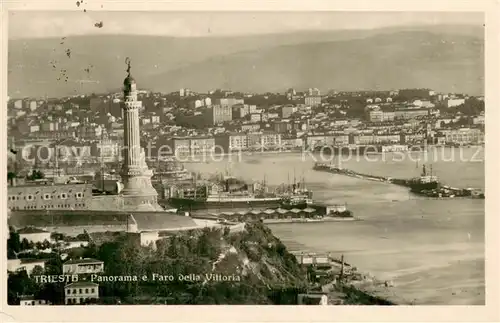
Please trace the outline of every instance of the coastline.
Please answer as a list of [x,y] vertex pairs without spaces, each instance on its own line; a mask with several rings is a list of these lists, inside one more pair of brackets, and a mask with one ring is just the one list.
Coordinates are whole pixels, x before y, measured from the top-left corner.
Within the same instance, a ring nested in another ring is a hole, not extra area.
[[262,220],[264,224],[279,224],[302,223],[310,223],[333,222],[342,222],[361,221],[361,219],[354,217],[322,217],[324,218],[314,219],[304,219],[300,218],[292,219],[266,219]]

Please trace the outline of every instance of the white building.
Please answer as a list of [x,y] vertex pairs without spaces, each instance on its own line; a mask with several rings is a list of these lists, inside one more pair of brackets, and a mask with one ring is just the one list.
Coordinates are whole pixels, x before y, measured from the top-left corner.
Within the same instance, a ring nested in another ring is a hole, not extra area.
[[45,305],[49,305],[51,304],[49,301],[41,299],[34,299],[36,298],[32,295],[28,295],[30,296],[22,295],[24,296],[20,296],[20,304],[18,305],[25,306]]
[[98,284],[86,281],[80,281],[82,282],[77,282],[69,284],[65,286],[65,305],[76,304],[81,304],[89,300],[93,299],[97,300],[99,297],[99,288]]
[[465,103],[465,99],[448,99],[446,103],[448,108],[457,106],[461,105]]
[[29,105],[29,109],[32,111],[35,111],[37,108],[37,102],[35,101],[30,101]]
[[14,108],[17,109],[22,109],[23,107],[23,101],[21,100],[16,100],[14,103]]
[[33,271],[33,270],[36,266],[40,266],[43,269],[45,269],[45,259],[8,259],[7,264],[7,270],[8,272],[12,272],[27,271],[25,272],[29,275],[30,277]]
[[84,259],[80,259],[70,260],[63,264],[63,274],[93,274],[100,273],[104,272],[104,262],[96,259],[86,258]]
[[485,122],[485,117],[484,115],[480,115],[473,118],[473,124],[483,124],[484,126]]
[[299,294],[298,297],[298,305],[328,305],[328,297],[327,295],[322,293],[314,294],[310,293],[312,294]]
[[50,233],[50,232],[36,228],[32,227],[26,227],[16,231],[18,232],[20,241],[24,239],[29,240],[27,241],[35,243],[39,242],[42,243],[46,240],[46,241],[51,242]]

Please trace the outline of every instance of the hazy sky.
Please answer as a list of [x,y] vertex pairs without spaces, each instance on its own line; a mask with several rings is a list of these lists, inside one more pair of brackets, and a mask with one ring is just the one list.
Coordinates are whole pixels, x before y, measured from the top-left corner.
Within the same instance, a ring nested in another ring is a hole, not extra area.
[[[28,38],[59,37],[72,35],[95,34],[119,34],[164,35],[182,37],[205,36],[220,36],[250,34],[277,33],[304,30],[364,29],[406,25],[461,24],[483,25],[483,17],[481,13],[405,12],[318,12],[314,13],[240,12],[177,12],[92,12],[74,11],[70,12],[40,11],[10,11],[9,16],[9,38]],[[103,28],[96,28],[94,24],[103,21]]]

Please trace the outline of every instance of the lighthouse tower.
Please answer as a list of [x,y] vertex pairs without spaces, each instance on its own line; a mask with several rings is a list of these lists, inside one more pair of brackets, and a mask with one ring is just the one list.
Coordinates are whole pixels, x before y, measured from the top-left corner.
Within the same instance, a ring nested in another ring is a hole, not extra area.
[[124,120],[124,161],[121,173],[124,186],[121,192],[123,200],[123,206],[124,210],[149,211],[163,210],[157,202],[157,192],[152,185],[151,178],[153,174],[146,164],[144,150],[140,145],[139,112],[143,102],[137,100],[137,92],[136,83],[130,72],[130,60],[127,58],[126,62],[128,66],[127,70],[128,74],[124,81],[124,101],[122,105]]

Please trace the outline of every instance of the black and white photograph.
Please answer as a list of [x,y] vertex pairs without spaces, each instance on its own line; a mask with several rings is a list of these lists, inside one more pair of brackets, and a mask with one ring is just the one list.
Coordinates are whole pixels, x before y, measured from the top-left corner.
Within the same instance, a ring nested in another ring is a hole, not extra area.
[[481,11],[270,11],[118,11],[76,0],[73,10],[7,10],[2,17],[7,17],[6,126],[6,262],[4,278],[8,306],[228,305],[405,306],[432,305],[486,305],[486,197],[495,199],[495,192],[487,189],[485,173],[486,111],[493,108],[485,98],[485,13]]

